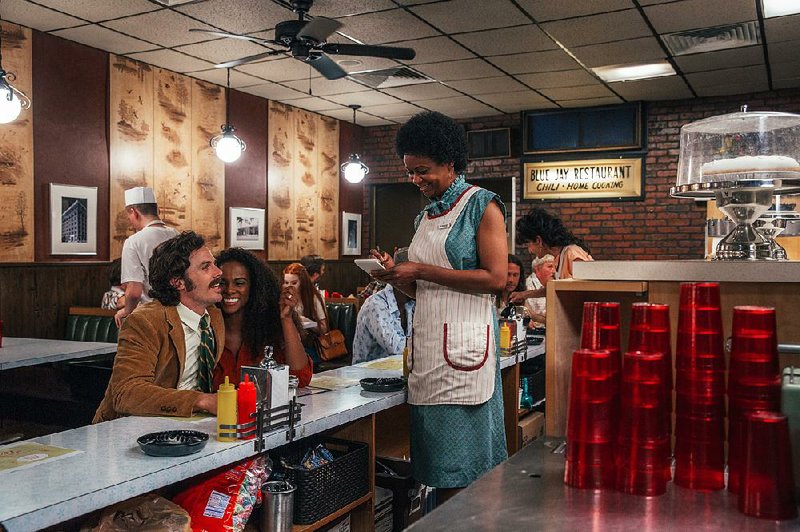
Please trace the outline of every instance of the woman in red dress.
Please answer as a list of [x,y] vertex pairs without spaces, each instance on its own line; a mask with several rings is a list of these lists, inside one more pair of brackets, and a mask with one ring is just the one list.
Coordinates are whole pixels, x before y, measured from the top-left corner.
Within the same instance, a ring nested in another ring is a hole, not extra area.
[[295,306],[300,298],[292,287],[282,287],[276,276],[264,263],[251,253],[240,248],[228,248],[217,256],[217,265],[223,272],[221,284],[224,299],[218,304],[222,311],[225,324],[225,349],[214,370],[213,390],[217,389],[227,375],[232,383],[239,384],[241,366],[257,366],[263,358],[265,345],[273,346],[275,360],[281,364],[289,364],[290,374],[298,377],[300,387],[304,387],[310,382],[313,371],[312,361],[304,350],[293,316]]

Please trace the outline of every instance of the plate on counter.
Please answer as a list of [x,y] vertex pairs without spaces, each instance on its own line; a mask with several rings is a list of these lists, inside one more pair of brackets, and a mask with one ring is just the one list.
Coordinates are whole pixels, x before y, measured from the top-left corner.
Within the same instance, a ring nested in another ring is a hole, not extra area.
[[405,385],[405,380],[400,377],[392,377],[390,378],[365,378],[360,380],[360,383],[363,390],[371,392],[377,392],[382,393],[399,391],[403,389]]
[[209,438],[207,433],[191,430],[172,430],[146,434],[138,438],[137,442],[144,453],[151,456],[166,457],[173,457],[184,456],[198,452],[203,449]]

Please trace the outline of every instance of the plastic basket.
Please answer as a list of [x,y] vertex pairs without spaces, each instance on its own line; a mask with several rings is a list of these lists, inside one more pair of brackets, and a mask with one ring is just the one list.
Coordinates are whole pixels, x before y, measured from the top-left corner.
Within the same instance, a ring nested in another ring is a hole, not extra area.
[[334,456],[334,461],[311,470],[298,467],[284,468],[286,479],[296,486],[294,505],[294,524],[303,525],[312,524],[365,495],[369,492],[369,453],[367,444],[321,436],[313,436],[287,445],[272,452],[278,464],[282,458],[292,466],[299,464],[307,450],[323,443]]

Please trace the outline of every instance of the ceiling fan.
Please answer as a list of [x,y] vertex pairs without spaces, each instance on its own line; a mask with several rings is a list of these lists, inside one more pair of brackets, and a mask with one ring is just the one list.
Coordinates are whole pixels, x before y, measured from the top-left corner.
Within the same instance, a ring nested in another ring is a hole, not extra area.
[[412,48],[367,45],[361,44],[329,43],[325,40],[343,25],[335,20],[323,17],[316,17],[309,20],[306,16],[314,0],[291,0],[292,10],[299,15],[297,20],[287,20],[276,25],[274,40],[261,39],[249,36],[191,28],[189,31],[207,33],[213,35],[250,41],[267,46],[278,46],[285,49],[276,49],[215,65],[218,68],[230,68],[280,54],[285,54],[307,63],[326,78],[332,80],[346,77],[348,73],[327,55],[367,56],[401,60],[412,60],[416,54]]

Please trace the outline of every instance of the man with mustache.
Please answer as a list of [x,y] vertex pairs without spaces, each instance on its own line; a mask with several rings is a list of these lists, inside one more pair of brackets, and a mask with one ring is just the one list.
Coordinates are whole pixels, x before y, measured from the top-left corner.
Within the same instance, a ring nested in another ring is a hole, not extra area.
[[156,247],[149,263],[152,302],[139,306],[125,321],[119,335],[118,349],[109,385],[94,418],[94,423],[110,420],[125,415],[154,415],[187,417],[202,411],[217,414],[216,395],[212,391],[213,369],[224,348],[224,324],[220,310],[214,305],[222,300],[220,282],[222,273],[201,236],[191,231],[186,231]]

